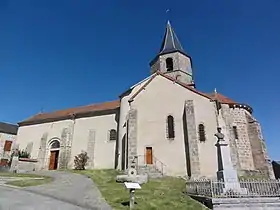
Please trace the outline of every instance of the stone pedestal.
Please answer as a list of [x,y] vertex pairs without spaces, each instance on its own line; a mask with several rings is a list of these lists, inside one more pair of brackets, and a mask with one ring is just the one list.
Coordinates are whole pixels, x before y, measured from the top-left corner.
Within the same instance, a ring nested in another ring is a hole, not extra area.
[[241,194],[246,194],[247,192],[245,188],[241,188],[240,185],[238,177],[237,172],[233,167],[232,160],[231,162],[230,149],[228,143],[225,141],[218,141],[215,146],[217,147],[218,168],[217,175],[217,179],[220,180],[218,181],[223,180],[224,186],[223,190],[224,192],[225,193],[230,191]]
[[230,154],[230,149],[227,142],[217,142],[215,146],[217,147],[218,166],[217,177],[220,181],[222,179],[225,181],[238,182],[238,178],[236,170],[233,167]]

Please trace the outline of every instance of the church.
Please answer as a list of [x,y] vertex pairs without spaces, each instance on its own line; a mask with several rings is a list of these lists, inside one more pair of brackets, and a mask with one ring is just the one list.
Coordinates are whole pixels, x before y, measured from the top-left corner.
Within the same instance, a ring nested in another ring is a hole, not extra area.
[[150,63],[150,75],[121,94],[117,100],[113,101],[56,111],[48,113],[40,113],[19,123],[16,145],[30,153],[32,159],[38,159],[36,170],[50,170],[70,168],[74,168],[74,157],[83,151],[87,152],[89,159],[87,169],[111,169],[127,170],[131,164],[136,162],[137,166],[148,166],[153,168],[165,175],[176,176],[186,176],[196,178],[206,177],[211,178],[215,177],[218,165],[217,160],[216,138],[217,128],[221,128],[230,148],[230,156],[234,167],[240,176],[248,174],[261,174],[269,177],[273,176],[272,167],[266,149],[266,145],[261,132],[261,126],[252,114],[253,110],[250,105],[237,102],[215,91],[211,93],[205,93],[198,90],[193,77],[191,56],[186,53],[169,21],[168,21],[162,43],[159,52]]

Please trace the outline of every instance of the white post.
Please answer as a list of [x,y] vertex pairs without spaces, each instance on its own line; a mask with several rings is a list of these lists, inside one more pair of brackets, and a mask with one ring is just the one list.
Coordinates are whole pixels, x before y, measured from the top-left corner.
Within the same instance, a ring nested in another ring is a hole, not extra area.
[[129,207],[130,205],[130,210],[134,209],[135,197],[135,189],[130,189],[130,200]]

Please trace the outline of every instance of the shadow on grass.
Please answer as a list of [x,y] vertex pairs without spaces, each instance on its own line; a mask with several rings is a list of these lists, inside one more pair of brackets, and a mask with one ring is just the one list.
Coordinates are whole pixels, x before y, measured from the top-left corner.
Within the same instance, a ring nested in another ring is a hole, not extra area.
[[[130,204],[130,202],[128,201],[124,201],[126,202],[122,202],[120,203],[124,206],[129,206]],[[137,204],[137,202],[134,202],[134,204]]]

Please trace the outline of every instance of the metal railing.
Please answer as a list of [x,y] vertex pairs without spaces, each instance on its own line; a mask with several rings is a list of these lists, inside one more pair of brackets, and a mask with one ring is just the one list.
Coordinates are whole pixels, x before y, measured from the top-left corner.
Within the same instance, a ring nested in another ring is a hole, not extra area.
[[152,167],[158,171],[163,175],[165,174],[165,170],[166,166],[164,163],[154,156],[152,156],[151,163],[148,163],[146,156],[147,155],[137,155],[136,157],[135,155],[136,161],[136,167],[138,168],[140,166],[148,166]]
[[[230,183],[222,181],[211,180],[203,179],[198,180],[188,180],[186,183],[186,190],[188,194],[195,195],[210,197],[221,198],[246,197],[280,197],[280,180],[241,180],[235,183],[230,182]],[[231,186],[230,188],[224,188],[227,184]]]

